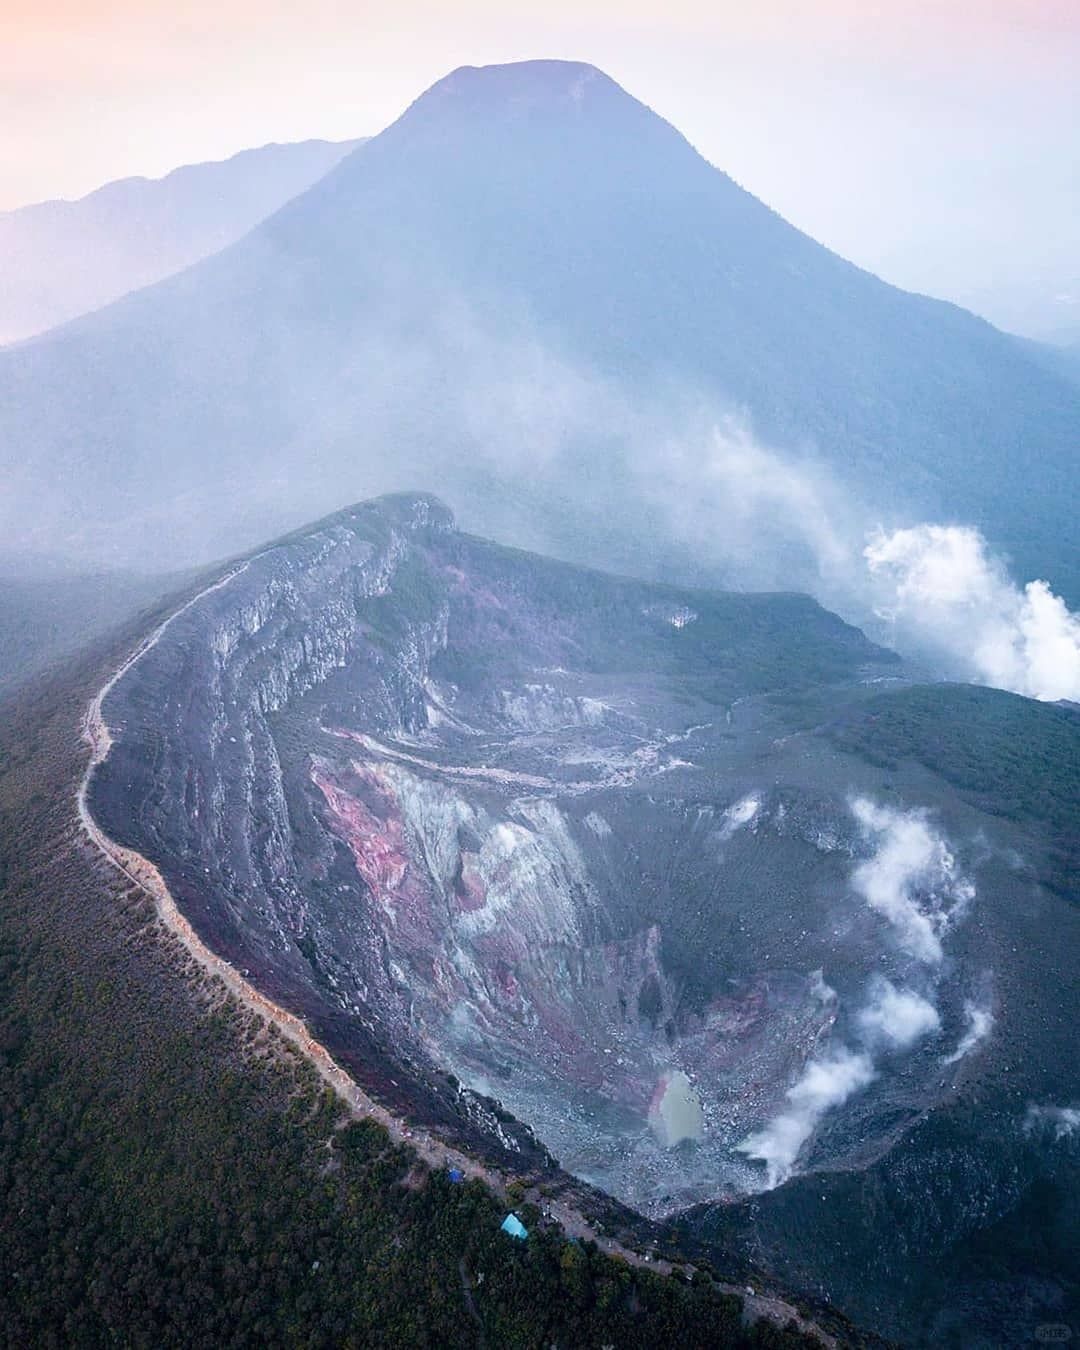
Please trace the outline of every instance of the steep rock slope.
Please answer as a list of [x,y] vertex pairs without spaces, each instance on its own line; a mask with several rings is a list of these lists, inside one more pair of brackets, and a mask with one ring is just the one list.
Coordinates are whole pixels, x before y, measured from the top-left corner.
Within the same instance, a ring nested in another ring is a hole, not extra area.
[[[229,584],[181,615],[107,697],[104,716],[124,729],[93,785],[95,809],[108,830],[159,862],[191,920],[272,993],[295,1001],[385,1091],[387,1057],[411,1062],[437,1107],[447,1094],[441,1075],[458,1068],[482,1092],[491,1086],[418,1026],[417,1000],[430,999],[425,1021],[438,1021],[460,999],[483,998],[491,966],[509,972],[504,956],[524,957],[532,938],[541,964],[532,993],[554,1016],[564,990],[556,954],[596,942],[591,977],[615,991],[617,966],[626,959],[638,973],[626,977],[659,999],[655,935],[646,924],[609,950],[613,933],[568,820],[548,797],[577,799],[663,779],[680,765],[681,711],[672,725],[650,726],[582,690],[563,663],[585,661],[585,679],[621,691],[628,706],[641,700],[661,723],[672,722],[656,677],[685,684],[683,697],[712,709],[718,698],[845,675],[859,662],[888,658],[858,633],[802,597],[706,596],[704,614],[686,607],[683,596],[472,543],[452,530],[446,509],[428,499],[393,499],[334,517],[324,526],[254,556]],[[409,753],[354,748],[353,737],[388,735],[409,745],[422,728],[446,725],[476,763],[427,784],[411,770]],[[455,934],[445,933],[439,892],[456,888],[463,908],[485,911],[462,922],[473,937],[496,927],[513,951],[499,955],[499,943],[474,955],[482,982],[458,987],[450,970],[437,970],[439,947],[454,964]],[[474,715],[507,756],[524,753],[528,767],[485,767],[493,745],[444,707],[435,664],[473,663],[475,650],[492,652],[493,671],[465,674]],[[510,799],[480,810],[453,789],[460,778]],[[580,768],[557,768],[562,730],[579,725]],[[428,856],[426,879],[408,853],[418,840]],[[552,667],[550,678],[523,678],[539,660]],[[526,1058],[539,1050],[534,1030],[519,1047]],[[521,683],[487,688],[487,680],[504,673]]]

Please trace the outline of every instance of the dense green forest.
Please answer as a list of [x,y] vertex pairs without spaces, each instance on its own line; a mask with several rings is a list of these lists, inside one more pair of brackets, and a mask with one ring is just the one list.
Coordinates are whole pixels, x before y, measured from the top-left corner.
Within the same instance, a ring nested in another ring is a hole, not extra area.
[[1080,710],[1073,705],[1041,703],[1010,693],[977,685],[922,685],[874,696],[829,729],[831,737],[840,745],[888,768],[904,760],[914,760],[933,770],[977,808],[1010,820],[1038,824],[1050,840],[1046,883],[1059,893],[1076,898],[1080,893]]
[[86,575],[47,569],[28,573],[11,561],[0,559],[0,693],[4,693],[59,659],[73,654],[86,642],[125,619],[179,584],[178,577],[149,576],[119,571]]
[[[700,1271],[688,1280],[639,1269],[537,1224],[524,1244],[498,1232],[506,1206],[478,1182],[454,1185],[445,1174],[429,1172],[373,1122],[348,1122],[338,1102],[283,1041],[193,970],[180,947],[163,937],[147,898],[121,880],[79,835],[72,797],[86,757],[78,732],[80,711],[120,649],[103,642],[79,667],[25,688],[0,707],[0,1343],[7,1346],[521,1346],[801,1346],[818,1342],[768,1321],[744,1325],[741,1299],[722,1292]],[[860,1343],[838,1323],[841,1343]]]

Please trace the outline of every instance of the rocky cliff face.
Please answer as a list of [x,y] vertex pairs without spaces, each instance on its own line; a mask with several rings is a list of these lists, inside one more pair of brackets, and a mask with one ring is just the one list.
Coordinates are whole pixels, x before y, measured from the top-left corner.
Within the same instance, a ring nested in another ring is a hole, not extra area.
[[[171,890],[209,941],[270,995],[298,1008],[323,1035],[345,1015],[351,1027],[346,1043],[328,1034],[355,1075],[402,1107],[416,1104],[392,1079],[393,1045],[408,1045],[382,960],[381,935],[371,915],[334,904],[337,869],[333,842],[301,801],[290,804],[291,783],[277,739],[307,696],[358,665],[369,679],[368,702],[374,726],[400,730],[409,719],[411,691],[431,654],[445,639],[445,612],[434,609],[410,625],[399,650],[378,649],[371,643],[367,615],[390,595],[416,535],[435,536],[452,525],[446,509],[427,499],[403,499],[339,515],[316,530],[249,558],[224,588],[210,592],[172,622],[161,639],[109,696],[103,713],[120,734],[93,787],[94,809],[108,829],[161,862]],[[420,1095],[436,1119],[453,1118],[452,1094],[436,1079]],[[333,919],[322,925],[311,887],[328,902]],[[499,1134],[496,1120],[474,1104],[470,1111]]]
[[[742,991],[755,1013],[703,1007],[691,1028],[662,955],[666,925],[626,894],[619,851],[644,822],[671,848],[687,826],[684,808],[651,799],[693,768],[685,748],[707,756],[716,713],[743,692],[792,681],[780,609],[793,607],[818,630],[807,650],[811,676],[844,673],[887,656],[815,606],[794,597],[688,597],[509,554],[456,534],[447,511],[429,498],[396,498],[346,513],[250,558],[230,581],[181,614],[109,696],[104,713],[120,734],[93,792],[104,825],[157,861],[188,914],[218,948],[274,996],[296,1003],[360,1071],[384,1087],[395,1065],[409,1065],[414,1098],[434,1090],[444,1111],[446,1073],[508,1105],[570,1162],[631,1203],[660,1209],[716,1192],[715,1175],[684,1181],[685,1159],[672,1151],[672,1081],[692,1122],[701,1108],[690,1076],[718,1070],[717,1025],[760,1026],[767,1005],[808,1043],[830,1019],[804,979]],[[740,630],[740,653],[696,636],[694,624]],[[680,681],[692,718],[654,683]],[[731,1112],[726,1144],[749,1122],[744,1108]],[[521,1144],[493,1115],[486,1120],[502,1144]],[[648,1155],[648,1185],[627,1138]],[[468,1102],[472,1123],[485,1112]]]
[[[433,499],[406,496],[357,507],[265,550],[179,616],[115,687],[104,705],[115,745],[92,785],[91,806],[105,830],[155,861],[201,935],[270,995],[299,1013],[368,1089],[470,1144],[531,1165],[548,1149],[572,1172],[656,1220],[698,1207],[686,1230],[750,1247],[818,1175],[887,1175],[907,1205],[903,1167],[888,1173],[984,1074],[997,1084],[1010,1056],[997,1028],[1013,964],[1004,938],[1029,885],[1012,841],[930,777],[844,755],[805,728],[837,716],[896,675],[891,657],[803,597],[683,592],[583,571],[463,536]],[[1022,1101],[995,1102],[993,1131],[1004,1162],[994,1178],[949,1162],[954,1192],[919,1223],[951,1242],[1014,1203],[1039,1149]],[[798,1284],[802,1256],[772,1237],[772,1258]],[[913,1167],[923,1189],[936,1161]]]

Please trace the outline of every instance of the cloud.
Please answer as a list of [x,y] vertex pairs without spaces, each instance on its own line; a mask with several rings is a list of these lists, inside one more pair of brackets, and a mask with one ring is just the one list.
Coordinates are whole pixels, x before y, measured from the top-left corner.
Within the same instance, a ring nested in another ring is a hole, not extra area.
[[851,1095],[871,1082],[876,1074],[870,1054],[840,1048],[827,1055],[808,1062],[801,1077],[786,1094],[788,1107],[758,1132],[750,1135],[738,1148],[739,1152],[766,1165],[769,1189],[779,1185],[791,1175],[797,1158],[823,1116],[830,1110],[845,1103]]
[[852,885],[874,911],[882,915],[893,929],[902,948],[925,965],[940,964],[943,953],[941,937],[949,922],[975,894],[971,883],[958,874],[954,858],[944,839],[933,831],[922,811],[902,812],[878,806],[866,798],[853,800],[851,809],[866,835],[876,841],[875,855],[857,866],[852,875]]
[[734,587],[807,590],[826,606],[901,651],[931,658],[943,673],[1045,700],[1080,699],[1080,620],[1043,579],[1018,587],[977,528],[968,525],[927,523],[871,528],[871,521],[889,509],[881,500],[872,509],[842,486],[836,475],[809,457],[762,447],[736,415],[693,414],[693,396],[678,390],[671,395],[673,431],[657,436],[655,416],[621,428],[639,491],[664,509],[673,539],[688,545]]
[[724,811],[719,836],[721,840],[726,840],[742,828],[752,824],[758,815],[761,803],[758,795],[752,793],[736,802]]
[[946,1065],[950,1065],[962,1059],[990,1034],[995,1020],[990,1009],[980,1007],[970,1000],[966,1000],[964,1006],[967,1028],[955,1050],[941,1061]]
[[1080,620],[1042,579],[1030,582],[1021,590],[991,554],[980,531],[967,526],[924,524],[887,533],[879,530],[870,539],[863,552],[872,579],[877,583],[876,613],[893,625],[899,641],[923,642],[947,654],[960,671],[982,682],[1042,700],[1080,699]]
[[1033,1104],[1028,1107],[1024,1124],[1025,1132],[1031,1133],[1037,1129],[1052,1129],[1056,1141],[1072,1138],[1080,1131],[1080,1107],[1037,1106]]
[[939,1030],[941,1022],[937,1009],[927,1000],[913,991],[897,989],[888,979],[880,978],[874,982],[870,1001],[858,1015],[857,1022],[863,1036],[868,1045],[886,1047],[897,1050],[910,1048],[920,1039]]

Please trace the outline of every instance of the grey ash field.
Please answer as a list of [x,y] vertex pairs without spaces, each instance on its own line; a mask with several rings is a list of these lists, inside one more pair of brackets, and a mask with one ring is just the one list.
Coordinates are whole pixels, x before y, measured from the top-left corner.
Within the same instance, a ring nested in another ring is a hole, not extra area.
[[[251,556],[233,578],[177,616],[104,701],[115,745],[91,784],[90,809],[109,835],[152,859],[199,934],[265,992],[302,1016],[348,1070],[383,1101],[505,1165],[562,1167],[701,1250],[742,1251],[809,1295],[831,1298],[864,1325],[907,1340],[974,1345],[1029,1339],[1034,1325],[1065,1319],[1076,1293],[1073,1247],[1080,1117],[1073,1033],[1079,915],[1067,851],[1080,730],[1075,713],[978,690],[962,721],[950,713],[950,688],[912,688],[898,659],[805,597],[689,591],[613,578],[462,535],[437,500],[407,495],[356,506]],[[970,759],[989,732],[1023,743],[1034,778],[1058,783],[1055,811],[1026,812],[998,784],[950,779],[930,751],[961,735]],[[916,699],[922,740],[896,741]]]

